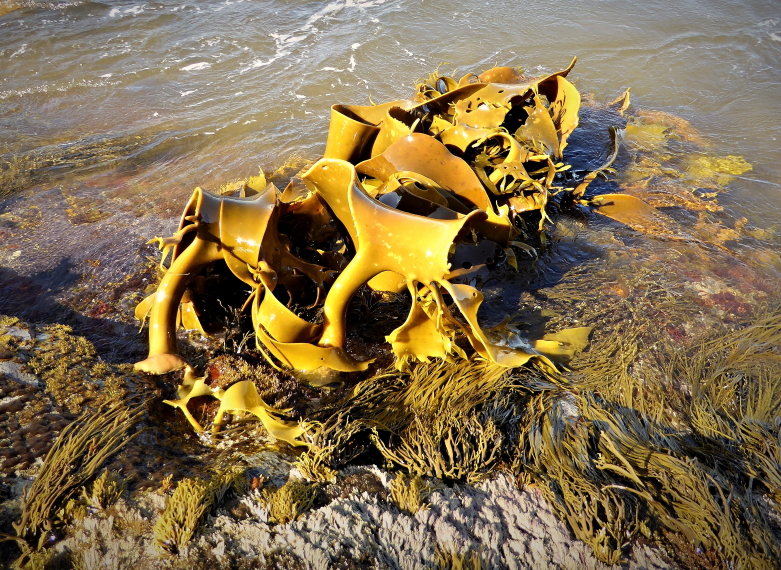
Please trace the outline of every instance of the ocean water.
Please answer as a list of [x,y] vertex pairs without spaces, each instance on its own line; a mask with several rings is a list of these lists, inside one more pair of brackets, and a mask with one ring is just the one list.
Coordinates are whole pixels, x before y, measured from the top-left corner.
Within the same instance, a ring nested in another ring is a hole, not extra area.
[[525,2],[435,2],[428,0],[334,0],[330,2],[259,0],[162,2],[0,1],[0,287],[0,311],[17,312],[38,295],[39,317],[63,308],[100,320],[123,321],[146,283],[130,284],[101,314],[99,297],[130,275],[151,253],[144,240],[173,230],[185,201],[195,185],[214,190],[224,183],[278,167],[291,157],[316,159],[324,150],[331,104],[365,104],[409,97],[415,82],[437,69],[457,75],[498,65],[522,66],[529,75],[557,71],[579,57],[570,79],[596,102],[609,102],[631,87],[633,108],[663,111],[688,120],[716,155],[743,156],[753,168],[731,181],[720,202],[736,217],[773,234],[781,225],[781,9],[776,0],[691,0],[632,2],[625,0],[576,0]]

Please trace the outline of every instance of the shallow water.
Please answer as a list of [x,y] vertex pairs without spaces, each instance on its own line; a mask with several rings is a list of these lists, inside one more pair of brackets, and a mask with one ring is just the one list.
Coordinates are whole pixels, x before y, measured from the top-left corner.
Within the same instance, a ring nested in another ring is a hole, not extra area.
[[[133,337],[130,312],[144,287],[154,280],[145,258],[155,253],[145,240],[172,231],[186,199],[196,185],[213,190],[226,182],[277,168],[293,155],[315,160],[324,149],[330,104],[365,104],[409,97],[415,81],[441,65],[444,72],[480,71],[495,64],[523,66],[530,75],[561,69],[576,55],[580,60],[569,78],[598,102],[609,102],[631,86],[633,108],[663,111],[690,121],[715,156],[742,155],[753,167],[730,182],[719,198],[732,224],[745,215],[749,226],[765,231],[733,248],[734,260],[763,251],[762,279],[777,279],[777,233],[781,220],[781,10],[774,0],[743,2],[693,0],[638,3],[621,0],[518,3],[337,0],[330,2],[284,2],[280,0],[169,3],[107,2],[0,2],[0,13],[18,3],[22,6],[0,17],[0,282],[5,291],[0,310],[50,320],[85,316],[88,328],[114,323],[110,332]],[[573,222],[547,263],[567,268],[642,240],[635,235],[616,237],[613,226]],[[606,125],[585,121],[577,141],[583,158],[599,159]],[[646,261],[671,244],[654,242],[639,257]],[[729,290],[740,290],[742,279],[763,281],[753,275],[730,277]],[[678,285],[693,278],[676,266]],[[636,266],[617,264],[617,271],[636,271]],[[499,296],[506,302],[517,286]]]

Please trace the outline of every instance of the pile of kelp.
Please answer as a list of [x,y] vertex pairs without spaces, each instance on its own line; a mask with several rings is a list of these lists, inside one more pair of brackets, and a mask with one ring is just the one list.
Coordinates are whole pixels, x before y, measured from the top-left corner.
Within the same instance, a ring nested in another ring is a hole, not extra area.
[[[606,165],[578,176],[570,175],[562,154],[577,123],[581,97],[566,77],[572,66],[561,72],[532,80],[507,67],[455,79],[435,75],[417,86],[412,99],[364,107],[335,104],[324,158],[291,180],[283,192],[259,176],[248,180],[238,195],[217,195],[196,189],[184,211],[178,233],[157,240],[169,262],[156,292],[138,306],[137,317],[150,319],[150,353],[136,368],[158,374],[186,368],[178,400],[167,401],[182,411],[197,431],[204,429],[189,407],[192,399],[210,395],[221,401],[212,422],[216,432],[227,418],[258,417],[272,436],[293,446],[307,447],[299,462],[302,472],[323,480],[364,452],[378,454],[391,466],[417,476],[473,482],[500,468],[514,470],[520,481],[537,484],[580,539],[590,543],[600,560],[618,564],[632,540],[640,535],[698,553],[701,562],[745,568],[774,568],[781,556],[774,518],[781,482],[778,415],[781,315],[777,312],[728,339],[658,355],[673,364],[655,368],[658,377],[637,380],[629,372],[634,354],[628,341],[599,358],[572,362],[579,374],[567,379],[556,366],[587,346],[590,328],[569,329],[529,343],[507,323],[485,330],[476,319],[483,297],[477,287],[499,263],[515,264],[515,251],[532,252],[552,207],[582,202],[586,186],[613,162],[621,132],[613,129],[613,149]],[[221,262],[246,290],[242,310],[249,310],[258,347],[270,365],[321,386],[339,377],[298,373],[326,369],[352,374],[350,389],[323,393],[320,407],[299,423],[283,420],[284,412],[268,406],[258,394],[262,376],[219,387],[207,376],[200,379],[177,351],[177,328],[204,331],[206,286],[210,268]],[[386,336],[397,366],[379,370],[348,352],[348,306],[369,287],[369,295],[409,294],[406,320]],[[603,195],[591,202],[603,212],[653,209],[634,196]]]
[[[280,192],[262,176],[250,179],[238,196],[215,195],[197,188],[183,214],[179,230],[174,236],[156,239],[172,260],[156,292],[139,305],[136,316],[150,318],[150,353],[137,367],[152,373],[164,373],[187,365],[177,353],[176,327],[203,330],[198,314],[198,275],[216,262],[224,261],[230,271],[252,291],[243,306],[250,307],[257,341],[279,364],[300,371],[323,367],[348,372],[367,370],[370,361],[358,361],[345,351],[347,307],[355,294],[365,284],[375,291],[398,293],[408,291],[412,301],[406,321],[387,336],[400,369],[415,361],[467,356],[464,345],[485,359],[511,369],[532,360],[548,365],[543,344],[533,351],[506,329],[482,330],[476,317],[484,296],[474,287],[500,259],[515,264],[514,246],[533,253],[528,237],[543,228],[552,195],[563,192],[578,198],[597,171],[591,172],[576,184],[563,187],[561,175],[569,167],[560,160],[568,138],[577,125],[580,95],[566,77],[572,65],[563,71],[532,81],[510,68],[494,68],[478,76],[470,73],[459,80],[439,76],[417,86],[413,99],[363,107],[334,105],[325,156]],[[296,307],[319,310],[314,321],[302,318]]]

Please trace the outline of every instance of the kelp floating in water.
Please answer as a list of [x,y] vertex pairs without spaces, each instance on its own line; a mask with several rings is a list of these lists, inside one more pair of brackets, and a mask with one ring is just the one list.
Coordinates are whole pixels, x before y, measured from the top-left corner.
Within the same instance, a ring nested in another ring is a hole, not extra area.
[[[556,185],[568,166],[562,161],[568,138],[577,125],[580,94],[566,78],[575,61],[563,71],[536,79],[525,78],[513,69],[502,67],[456,79],[437,75],[418,85],[412,99],[368,106],[333,105],[325,157],[292,181],[282,193],[262,176],[248,180],[238,196],[215,195],[197,188],[186,207],[177,234],[155,240],[171,260],[156,293],[144,300],[135,311],[139,319],[150,318],[150,356],[135,367],[148,372],[163,373],[186,366],[176,347],[176,326],[203,331],[197,312],[197,274],[212,264],[223,260],[233,274],[253,290],[244,307],[249,307],[259,347],[273,363],[299,370],[330,369],[346,372],[366,370],[371,361],[359,361],[345,351],[348,302],[364,283],[376,291],[408,292],[413,300],[406,321],[387,336],[400,369],[410,362],[465,356],[469,347],[482,358],[505,367],[521,366],[532,360],[541,366],[553,366],[546,356],[548,343],[539,343],[537,349],[519,348],[510,331],[483,330],[476,317],[484,296],[474,286],[486,269],[503,256],[515,263],[511,243],[532,249],[523,242],[531,231],[541,230],[546,219],[546,207],[554,194],[565,190],[580,197],[592,176],[569,189]],[[322,324],[304,320],[292,307],[322,308]],[[559,345],[552,352],[560,359]]]

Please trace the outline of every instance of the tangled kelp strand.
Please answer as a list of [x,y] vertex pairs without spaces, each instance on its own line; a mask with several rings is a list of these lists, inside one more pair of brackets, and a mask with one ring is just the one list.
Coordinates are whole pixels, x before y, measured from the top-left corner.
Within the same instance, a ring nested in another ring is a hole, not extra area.
[[430,476],[441,479],[460,480],[476,483],[498,462],[502,445],[501,433],[493,421],[469,414],[423,417],[415,416],[411,423],[398,435],[398,443],[385,444],[378,435],[372,435],[372,441],[389,463],[402,467],[412,474]]
[[119,406],[96,413],[90,413],[75,421],[64,429],[46,457],[37,478],[25,492],[22,504],[22,517],[14,526],[23,555],[18,562],[19,567],[25,567],[32,551],[42,550],[49,541],[51,534],[57,524],[56,515],[81,488],[92,479],[105,461],[130,441],[133,430],[145,413],[141,407],[129,409]]
[[489,363],[461,362],[456,363],[434,362],[419,365],[409,372],[389,371],[359,382],[347,395],[315,412],[315,417],[320,423],[313,436],[317,446],[328,447],[331,467],[339,467],[373,445],[387,460],[411,473],[451,479],[477,481],[494,467],[504,451],[503,446],[518,437],[517,424],[524,411],[524,400],[532,392],[554,386],[545,382],[541,373],[526,369],[522,374],[512,374],[505,368]]
[[[420,366],[420,375],[388,373],[357,385],[348,397],[333,406],[346,414],[341,419],[363,425],[347,441],[361,441],[369,425],[374,427],[373,442],[387,459],[414,475],[424,473],[447,479],[477,480],[501,461],[510,462],[522,481],[536,484],[578,537],[590,545],[599,559],[612,565],[622,561],[632,541],[641,536],[658,540],[667,533],[679,534],[692,549],[699,548],[721,562],[740,568],[772,568],[778,557],[773,523],[760,500],[777,496],[778,469],[777,426],[736,414],[734,403],[742,403],[741,415],[761,402],[773,402],[771,382],[763,388],[745,372],[752,367],[775,367],[775,336],[781,328],[781,319],[774,313],[741,330],[694,347],[711,347],[704,357],[682,352],[681,363],[704,359],[705,365],[698,367],[695,377],[721,392],[729,379],[745,377],[744,396],[718,400],[732,416],[713,408],[703,390],[693,401],[716,428],[705,432],[689,408],[659,412],[659,406],[680,405],[686,400],[665,398],[669,382],[652,391],[629,367],[648,349],[638,342],[637,335],[611,339],[614,347],[605,358],[612,361],[610,367],[592,359],[591,369],[577,368],[588,376],[587,389],[567,389],[505,372],[492,378],[489,364],[481,372],[486,381],[471,399],[467,381],[459,391],[449,392],[446,386],[460,385],[458,376],[476,368],[466,363],[432,363]],[[508,444],[494,443],[492,449],[499,450],[495,462],[481,469],[480,446],[464,446],[455,431],[437,429],[453,418],[476,433],[471,415],[484,425],[489,417]],[[719,370],[725,377],[708,378],[707,370]],[[451,457],[456,457],[460,470],[452,468]],[[452,444],[442,444],[442,431]],[[586,353],[577,364],[589,361]],[[743,375],[733,373],[743,365]],[[767,361],[760,355],[769,350]],[[490,393],[485,400],[476,395]],[[456,404],[448,411],[449,400]]]
[[[649,529],[661,527],[684,535],[691,545],[703,548],[723,563],[742,568],[775,568],[780,554],[774,537],[778,531],[761,497],[770,498],[777,512],[779,469],[777,411],[779,359],[777,351],[781,322],[781,313],[773,309],[751,323],[688,345],[644,347],[630,336],[624,344],[613,337],[613,349],[594,357],[584,356],[578,369],[602,397],[580,395],[578,406],[583,427],[556,430],[551,422],[541,424],[558,435],[546,445],[538,439],[530,439],[530,445],[541,451],[538,476],[548,482],[548,496],[586,539],[591,541],[594,529],[578,526],[584,502],[577,496],[599,496],[607,489],[623,489],[625,518],[639,517]],[[658,358],[659,366],[639,369],[652,374],[642,379],[630,365],[650,355]],[[574,482],[586,492],[569,495],[555,492],[566,481]],[[599,509],[590,517],[599,520]]]
[[311,448],[304,453],[295,461],[294,465],[299,471],[304,478],[311,482],[327,483],[336,481],[337,472],[328,466],[332,463],[333,446],[324,448]]

